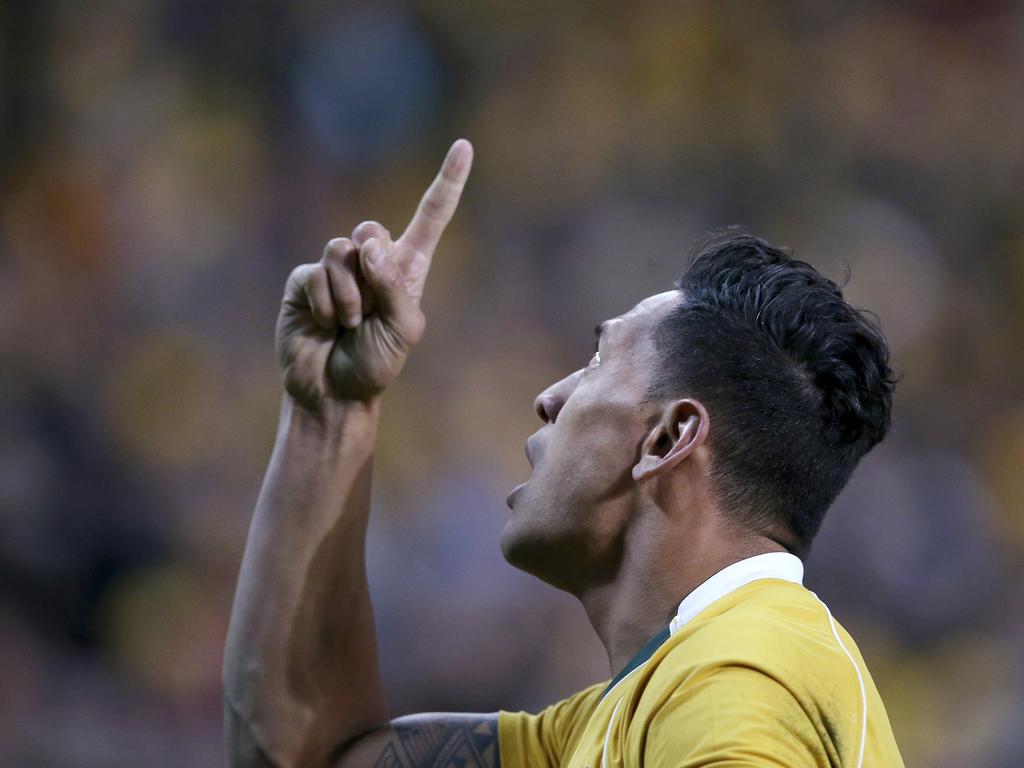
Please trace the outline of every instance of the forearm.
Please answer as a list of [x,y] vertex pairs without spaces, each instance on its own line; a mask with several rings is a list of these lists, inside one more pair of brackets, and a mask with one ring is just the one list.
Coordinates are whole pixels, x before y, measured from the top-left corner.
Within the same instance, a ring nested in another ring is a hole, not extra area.
[[377,661],[376,638],[365,572],[365,537],[369,510],[371,471],[378,415],[377,405],[333,403],[324,413],[315,416],[284,397],[276,442],[252,521],[238,585],[226,649],[224,673],[228,759],[233,766],[260,765],[253,756],[262,753],[272,766],[323,766],[334,746],[387,718]]

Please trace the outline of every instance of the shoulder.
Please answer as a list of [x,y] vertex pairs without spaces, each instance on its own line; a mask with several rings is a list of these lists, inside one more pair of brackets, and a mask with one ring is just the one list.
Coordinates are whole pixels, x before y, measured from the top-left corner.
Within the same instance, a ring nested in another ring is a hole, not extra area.
[[766,765],[802,766],[839,764],[835,750],[830,750],[820,735],[817,719],[793,694],[790,689],[776,678],[746,666],[735,664],[712,667],[683,685],[664,690],[656,705],[646,708],[641,702],[628,739],[631,743],[631,753],[643,756],[642,763],[650,766],[691,765],[747,765],[751,755],[764,755]]
[[634,686],[622,694],[628,719],[627,740],[630,754],[645,756],[647,765],[678,765],[682,754],[695,764],[715,764],[755,753],[770,755],[774,764],[795,766],[855,763],[861,754],[885,755],[885,764],[901,765],[886,713],[855,642],[815,594],[797,584],[775,580],[763,580],[746,585],[718,601],[674,633],[639,674]]
[[685,626],[671,638],[671,646],[667,649],[666,660],[699,659],[706,663],[750,663],[769,667],[799,661],[806,664],[809,651],[816,659],[823,650],[830,656],[837,651],[828,609],[814,594],[800,585],[778,580],[763,580],[745,586],[727,597]]
[[637,720],[656,742],[680,740],[705,744],[702,734],[711,729],[720,733],[714,744],[741,748],[745,744],[773,745],[826,759],[840,755],[846,745],[859,742],[865,683],[869,679],[853,640],[834,620],[825,604],[801,585],[767,579],[741,588],[701,614],[671,637],[649,673],[636,702]]
[[[669,639],[655,660],[645,682],[646,698],[662,699],[672,692],[690,687],[718,670],[742,668],[772,679],[805,705],[846,693],[863,663],[852,639],[832,617],[827,607],[811,592],[800,585],[778,580],[764,580],[747,585],[731,594],[683,627]],[[745,676],[734,673],[715,677],[724,681],[741,681]]]

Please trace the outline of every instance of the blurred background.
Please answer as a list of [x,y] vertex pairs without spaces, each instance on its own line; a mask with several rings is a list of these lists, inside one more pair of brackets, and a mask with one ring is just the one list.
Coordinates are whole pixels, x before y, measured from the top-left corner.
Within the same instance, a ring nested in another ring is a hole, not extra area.
[[851,272],[846,296],[879,315],[900,372],[893,433],[864,461],[824,524],[805,579],[858,640],[883,696],[908,766],[1024,765],[1024,376],[1024,8],[1011,2],[577,3],[428,0],[356,3],[6,0],[0,22],[0,766],[217,766],[221,764],[221,655],[240,555],[275,430],[281,390],[273,354],[273,326],[285,277],[294,264],[318,259],[324,242],[371,217],[400,232],[452,139],[466,135],[476,146],[476,167],[427,285],[428,334],[385,403],[369,548],[387,688],[395,711],[536,709],[611,674],[604,653],[575,601],[506,566],[497,547],[508,491],[529,474],[521,444],[536,426],[531,400],[538,391],[590,358],[593,324],[672,284],[693,238],[718,225],[740,222],[839,279]]

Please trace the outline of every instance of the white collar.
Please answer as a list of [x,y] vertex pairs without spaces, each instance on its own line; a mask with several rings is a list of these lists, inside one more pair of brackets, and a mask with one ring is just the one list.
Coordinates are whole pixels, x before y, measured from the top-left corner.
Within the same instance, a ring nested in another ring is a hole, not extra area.
[[753,581],[768,578],[780,579],[801,584],[804,570],[802,561],[793,554],[786,552],[770,552],[749,557],[734,563],[717,572],[697,587],[681,601],[676,615],[671,621],[669,626],[670,634],[674,634],[708,606],[720,598]]

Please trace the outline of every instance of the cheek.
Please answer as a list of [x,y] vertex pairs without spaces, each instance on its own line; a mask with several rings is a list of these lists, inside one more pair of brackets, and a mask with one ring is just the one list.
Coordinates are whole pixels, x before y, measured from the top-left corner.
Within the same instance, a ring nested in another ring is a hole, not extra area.
[[546,455],[544,470],[551,473],[550,481],[558,483],[562,496],[604,496],[611,492],[622,492],[624,478],[631,479],[632,468],[637,460],[642,433],[628,409],[624,407],[602,407],[565,414],[570,417],[564,425],[564,429],[551,444]]

